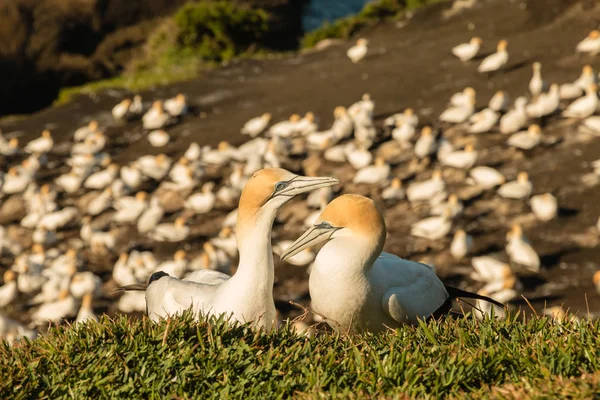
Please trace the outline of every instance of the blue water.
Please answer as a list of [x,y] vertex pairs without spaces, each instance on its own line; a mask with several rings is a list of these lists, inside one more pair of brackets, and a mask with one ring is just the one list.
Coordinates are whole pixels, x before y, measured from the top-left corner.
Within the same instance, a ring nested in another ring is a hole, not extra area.
[[306,33],[320,27],[326,22],[331,22],[337,19],[358,13],[369,0],[311,0],[304,10],[303,21],[303,28]]

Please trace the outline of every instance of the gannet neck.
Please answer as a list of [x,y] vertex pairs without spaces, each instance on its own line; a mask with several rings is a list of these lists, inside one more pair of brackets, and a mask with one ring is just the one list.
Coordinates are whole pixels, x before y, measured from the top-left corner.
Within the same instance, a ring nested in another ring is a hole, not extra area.
[[366,275],[371,269],[382,251],[384,242],[380,245],[369,236],[357,234],[347,234],[349,235],[339,236],[332,239],[323,246],[315,258],[315,263],[319,265],[327,266],[327,268],[340,269],[334,274],[342,274],[346,276],[355,276]]

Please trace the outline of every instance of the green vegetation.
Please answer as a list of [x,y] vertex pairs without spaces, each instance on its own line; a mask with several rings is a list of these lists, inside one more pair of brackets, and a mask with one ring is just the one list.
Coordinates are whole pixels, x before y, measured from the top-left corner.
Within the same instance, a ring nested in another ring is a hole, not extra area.
[[516,314],[503,321],[488,320],[481,322],[470,317],[456,320],[434,321],[415,327],[407,327],[379,335],[356,335],[322,333],[310,338],[299,335],[286,328],[269,334],[255,332],[246,326],[232,325],[214,319],[209,323],[195,324],[189,315],[155,324],[146,319],[136,320],[120,317],[113,321],[103,316],[100,322],[74,327],[58,327],[34,341],[24,341],[13,347],[0,344],[0,370],[4,371],[0,389],[0,398],[175,398],[238,398],[243,397],[282,398],[292,396],[371,397],[403,395],[438,398],[446,396],[477,398],[484,397],[521,398],[534,396],[591,398],[600,394],[600,354],[599,322],[556,322],[544,317],[524,321],[521,315]]
[[441,0],[378,0],[367,3],[360,13],[337,20],[332,23],[327,23],[322,27],[305,35],[301,43],[301,48],[310,48],[314,46],[322,40],[331,38],[338,39],[347,39],[365,27],[374,25],[382,21],[390,19],[400,19],[406,11],[410,11],[424,5],[436,2]]

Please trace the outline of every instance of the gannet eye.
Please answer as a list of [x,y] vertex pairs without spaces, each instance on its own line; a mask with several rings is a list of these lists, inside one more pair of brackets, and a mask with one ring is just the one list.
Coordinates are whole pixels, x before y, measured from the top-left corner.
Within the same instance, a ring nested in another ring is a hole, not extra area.
[[325,221],[320,224],[320,225],[322,228],[326,228],[327,229],[332,228],[332,225],[329,223]]
[[275,192],[276,192],[280,191],[284,189],[288,186],[288,182],[278,182],[275,186]]

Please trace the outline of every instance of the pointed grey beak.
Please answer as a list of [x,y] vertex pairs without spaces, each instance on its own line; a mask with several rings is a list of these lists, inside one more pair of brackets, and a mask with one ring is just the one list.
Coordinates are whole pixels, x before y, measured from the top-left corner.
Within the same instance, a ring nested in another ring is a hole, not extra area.
[[340,183],[338,179],[331,177],[314,177],[296,176],[296,177],[286,182],[287,186],[278,191],[274,192],[271,198],[278,196],[284,196],[293,197],[297,195],[317,189],[336,185]]
[[334,233],[341,228],[332,226],[326,223],[321,223],[310,228],[288,248],[282,253],[280,258],[283,261],[299,253],[305,249],[313,246],[319,243],[330,240]]

